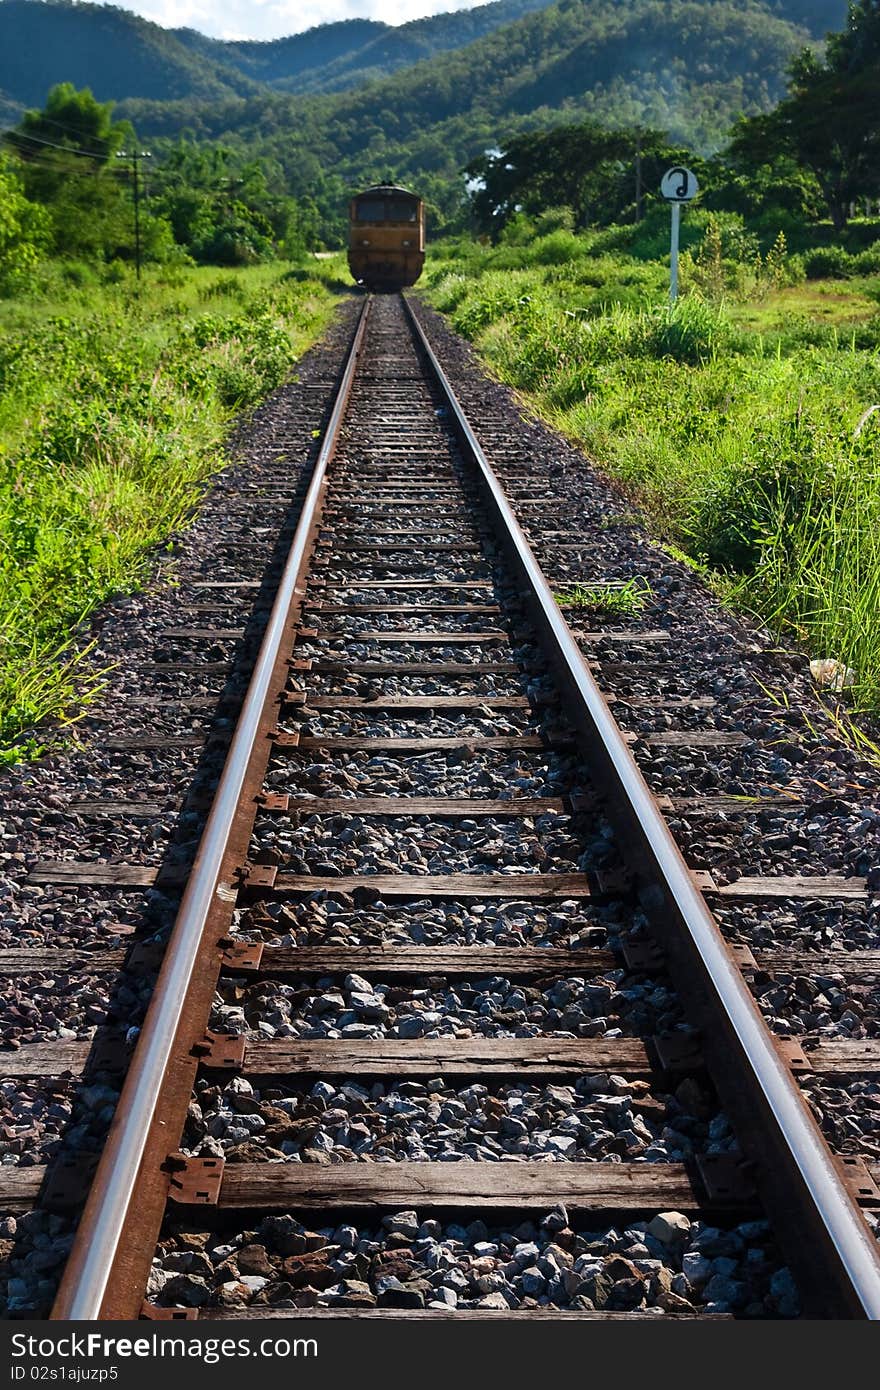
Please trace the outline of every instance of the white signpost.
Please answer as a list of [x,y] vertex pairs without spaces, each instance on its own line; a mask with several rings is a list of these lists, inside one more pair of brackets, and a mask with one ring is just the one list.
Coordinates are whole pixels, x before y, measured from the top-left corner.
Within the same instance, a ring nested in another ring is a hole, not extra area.
[[697,179],[693,172],[684,166],[675,166],[666,171],[661,181],[660,189],[662,196],[671,204],[670,302],[676,302],[678,291],[678,269],[680,216],[682,204],[689,202],[696,196],[699,187]]

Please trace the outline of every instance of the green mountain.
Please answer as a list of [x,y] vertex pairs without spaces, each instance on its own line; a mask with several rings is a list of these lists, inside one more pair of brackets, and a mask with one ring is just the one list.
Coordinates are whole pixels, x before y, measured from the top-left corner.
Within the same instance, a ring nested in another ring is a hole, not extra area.
[[523,130],[592,117],[611,125],[650,125],[703,152],[719,147],[737,115],[769,109],[784,92],[786,70],[793,54],[844,20],[845,0],[561,0],[543,7],[540,0],[508,0],[394,27],[349,20],[269,43],[222,43],[188,30],[165,31],[120,9],[62,0],[0,0],[0,91],[4,103],[39,104],[53,81],[89,85],[100,99],[120,98],[116,115],[131,118],[142,138],[149,137],[157,156],[180,137],[221,140],[242,156],[269,159],[283,185],[313,211],[327,238],[338,236],[347,195],[352,186],[390,177],[412,183],[432,202],[434,227],[453,219],[462,194],[460,170],[468,161]]
[[253,94],[265,86],[293,93],[347,87],[465,44],[543,4],[547,0],[499,0],[471,11],[440,15],[397,27],[365,20],[352,20],[323,26],[271,42],[221,42],[188,29],[166,30],[122,8],[63,0],[0,0],[0,87],[6,99],[23,107],[40,104],[51,86],[62,80],[89,87],[99,99],[195,100],[210,101]]
[[340,60],[350,60],[386,30],[387,26],[378,22],[355,19],[325,25],[297,34],[269,42],[251,41],[224,42],[201,34],[191,29],[176,29],[169,32],[184,46],[214,62],[231,63],[243,75],[256,81],[272,85],[295,81],[301,78],[311,81],[313,74]]
[[[279,40],[222,42],[185,28],[166,30],[119,7],[68,0],[0,0],[0,85],[5,109],[39,104],[52,84],[63,80],[90,87],[99,99],[214,102],[257,95],[266,89],[296,95],[347,90],[482,41],[519,20],[537,19],[547,0],[499,0],[471,9],[436,15],[397,26],[357,19],[324,25]],[[796,35],[799,42],[818,37],[843,22],[847,0],[720,0],[698,0],[708,26],[741,33],[748,10],[757,9]],[[607,57],[616,69],[645,70],[640,54],[650,37],[640,30],[638,0],[578,0],[600,62]],[[676,72],[689,57],[691,26],[676,35],[671,8],[651,29],[662,33],[662,54],[671,53]],[[620,43],[633,45],[633,54],[616,54],[610,42],[609,27],[618,33]],[[696,63],[716,57],[700,40],[698,21]],[[539,22],[534,30],[535,42],[543,42],[547,28]],[[544,55],[538,50],[533,56],[539,65]]]
[[0,7],[0,87],[8,98],[28,108],[42,104],[51,85],[68,80],[79,88],[89,86],[100,99],[134,97],[161,100],[216,100],[258,89],[233,65],[225,65],[210,57],[191,52],[173,34],[129,12],[112,6],[75,4],[60,0],[38,3],[34,0],[2,0]]
[[[119,109],[152,137],[173,136],[184,127],[202,137],[227,139],[273,158],[283,166],[294,193],[395,175],[432,189],[453,178],[464,162],[521,129],[591,116],[612,124],[645,124],[668,131],[673,138],[706,151],[721,144],[736,115],[768,109],[782,94],[790,57],[811,40],[811,30],[762,0],[560,0],[555,4],[523,16],[466,45],[341,93],[290,97],[267,91],[226,102],[127,102]],[[800,0],[786,0],[791,12]]]
[[440,14],[394,26],[374,21],[356,19],[323,25],[293,36],[267,42],[249,41],[225,42],[210,40],[192,30],[172,30],[180,41],[220,62],[233,64],[246,76],[267,83],[278,90],[292,92],[340,90],[385,75],[437,54],[467,45],[495,29],[546,5],[547,0],[495,0],[473,9]]

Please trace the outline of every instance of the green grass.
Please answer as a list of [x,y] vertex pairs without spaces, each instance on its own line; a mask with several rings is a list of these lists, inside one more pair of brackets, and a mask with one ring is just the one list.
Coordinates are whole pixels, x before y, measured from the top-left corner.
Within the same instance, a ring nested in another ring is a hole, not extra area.
[[612,617],[616,616],[623,617],[635,616],[643,612],[652,595],[651,587],[642,578],[633,578],[618,586],[604,584],[592,585],[574,584],[554,596],[560,606],[575,609],[581,612]]
[[50,267],[40,293],[0,303],[0,757],[11,761],[39,746],[34,726],[49,716],[62,721],[76,717],[98,677],[84,674],[82,624],[102,601],[138,587],[148,570],[150,552],[191,519],[205,480],[224,464],[223,443],[237,415],[250,408],[289,374],[298,356],[327,323],[333,309],[333,265],[327,261],[301,270],[275,265],[233,272],[205,269],[150,271],[139,291],[131,280],[101,285],[75,268]]
[[698,243],[682,260],[685,295],[672,310],[665,301],[667,271],[660,260],[638,260],[613,246],[624,239],[612,229],[589,237],[557,232],[523,246],[438,248],[428,266],[428,298],[479,350],[490,368],[619,480],[660,537],[713,577],[727,598],[815,657],[835,657],[854,669],[858,680],[849,695],[856,709],[880,712],[880,413],[872,415],[857,437],[856,427],[869,406],[880,400],[880,313],[875,251],[846,260],[847,279],[804,279],[804,257],[738,261],[720,246],[714,261]]
[[843,332],[868,322],[876,315],[878,306],[875,291],[876,280],[872,278],[849,282],[833,281],[810,281],[782,288],[760,301],[733,301],[728,304],[731,320],[740,326],[762,333],[784,333],[789,326],[795,328],[799,322],[814,325],[825,323]]

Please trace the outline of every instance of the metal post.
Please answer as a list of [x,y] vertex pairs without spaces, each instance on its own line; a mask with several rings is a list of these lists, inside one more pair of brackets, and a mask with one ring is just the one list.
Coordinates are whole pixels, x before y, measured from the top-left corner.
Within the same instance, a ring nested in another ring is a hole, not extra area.
[[642,136],[639,132],[637,139],[635,162],[635,220],[638,225],[642,219]]
[[671,205],[671,242],[670,265],[670,303],[675,303],[678,296],[678,280],[679,240],[681,203],[673,201]]
[[140,223],[139,174],[139,163],[140,155],[138,151],[134,151],[132,155],[134,204],[135,230],[136,278],[140,282],[141,274],[141,246]]

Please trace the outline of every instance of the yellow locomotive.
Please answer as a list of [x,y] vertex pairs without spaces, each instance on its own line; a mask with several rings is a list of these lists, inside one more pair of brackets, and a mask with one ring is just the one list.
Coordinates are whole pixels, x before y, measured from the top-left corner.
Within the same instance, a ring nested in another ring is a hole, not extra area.
[[425,218],[423,201],[407,189],[387,184],[369,188],[352,198],[349,208],[349,268],[356,281],[370,291],[381,293],[395,292],[416,282],[422,271],[425,255]]

